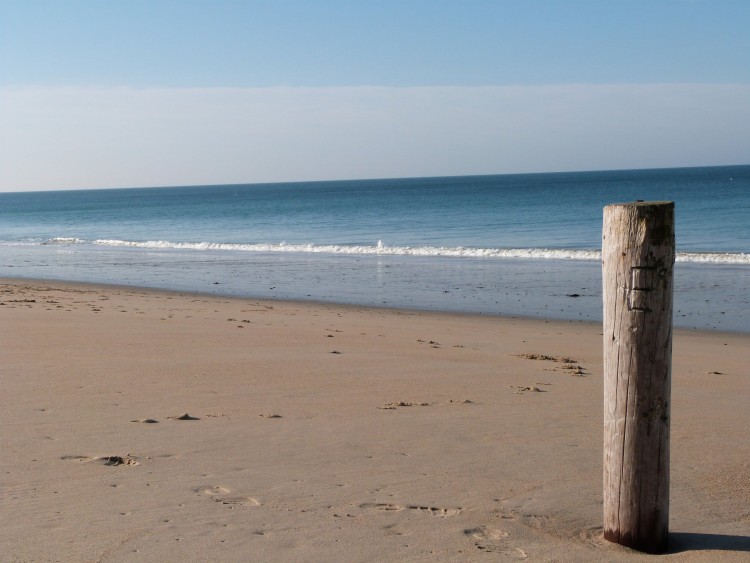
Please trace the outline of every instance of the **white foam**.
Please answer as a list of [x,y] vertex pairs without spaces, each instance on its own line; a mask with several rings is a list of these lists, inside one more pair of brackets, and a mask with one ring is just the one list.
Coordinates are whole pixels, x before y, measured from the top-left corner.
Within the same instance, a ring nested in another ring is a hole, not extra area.
[[732,264],[746,264],[750,265],[750,254],[746,253],[678,253],[676,257],[676,262],[709,263]]
[[[529,248],[479,248],[457,247],[415,246],[390,246],[379,240],[375,245],[348,245],[326,244],[257,243],[253,244],[198,242],[174,242],[161,240],[145,241],[131,241],[115,239],[98,239],[90,242],[76,237],[57,237],[40,244],[76,245],[89,243],[98,246],[123,247],[162,250],[228,251],[264,253],[311,253],[347,255],[377,255],[500,259],[505,258],[567,260],[582,261],[601,261],[601,254],[599,250]],[[677,254],[676,261],[690,263],[733,264],[750,265],[750,253],[697,253],[687,252]]]
[[48,240],[46,244],[81,244],[86,242],[85,240],[74,237],[58,237]]
[[389,246],[380,241],[373,245],[320,245],[309,243],[304,244],[274,243],[241,244],[200,242],[196,243],[178,243],[158,240],[141,242],[105,239],[93,240],[94,245],[156,249],[224,250],[229,251],[301,253],[315,253],[361,255],[386,255],[409,256],[442,257],[517,258],[534,258],[588,260],[600,260],[600,252],[591,250],[535,249],[506,249],[420,246]]

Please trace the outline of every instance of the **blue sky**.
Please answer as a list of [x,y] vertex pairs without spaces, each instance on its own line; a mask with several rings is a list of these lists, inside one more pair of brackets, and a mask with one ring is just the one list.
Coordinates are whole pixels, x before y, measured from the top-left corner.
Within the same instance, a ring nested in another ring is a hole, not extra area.
[[750,147],[750,2],[743,0],[565,0],[297,1],[162,0],[82,1],[0,0],[0,191],[498,173],[747,163]]

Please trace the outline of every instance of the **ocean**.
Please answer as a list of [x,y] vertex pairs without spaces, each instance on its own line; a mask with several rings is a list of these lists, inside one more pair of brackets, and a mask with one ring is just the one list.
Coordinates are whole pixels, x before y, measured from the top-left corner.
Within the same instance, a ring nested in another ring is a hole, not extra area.
[[674,200],[676,208],[675,326],[750,333],[750,165],[691,168],[235,185],[0,193],[0,277],[111,283],[255,298],[309,300],[362,305],[584,321],[601,321],[601,244],[602,210],[606,204],[638,200]]

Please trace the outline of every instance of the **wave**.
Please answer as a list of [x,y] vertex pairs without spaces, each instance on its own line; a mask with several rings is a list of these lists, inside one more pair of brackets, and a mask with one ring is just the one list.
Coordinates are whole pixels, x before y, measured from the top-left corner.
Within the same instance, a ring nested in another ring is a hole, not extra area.
[[380,241],[375,245],[311,244],[267,243],[247,244],[202,242],[198,243],[175,243],[167,241],[152,241],[140,242],[116,240],[100,240],[92,241],[95,245],[159,249],[177,249],[264,252],[340,254],[353,255],[387,255],[437,257],[474,257],[497,258],[505,257],[574,259],[579,260],[597,260],[600,256],[599,251],[581,250],[533,249],[506,249],[420,246],[387,246]]
[[[447,247],[443,246],[391,246],[379,241],[373,245],[319,244],[309,243],[302,244],[278,243],[253,243],[175,242],[159,240],[149,241],[133,241],[114,239],[98,239],[90,241],[74,237],[59,237],[41,242],[30,242],[26,244],[80,245],[85,244],[107,247],[121,247],[162,250],[229,251],[264,253],[308,253],[348,255],[382,255],[405,256],[474,258],[499,258],[542,259],[588,261],[601,261],[601,251],[593,249],[506,248]],[[750,254],[746,253],[697,252],[679,252],[676,258],[676,262],[750,265]]]

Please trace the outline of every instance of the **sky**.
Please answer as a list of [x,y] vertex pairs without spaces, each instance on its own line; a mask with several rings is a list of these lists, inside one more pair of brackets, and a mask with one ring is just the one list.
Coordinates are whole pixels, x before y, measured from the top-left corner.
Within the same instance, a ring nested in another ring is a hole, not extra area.
[[746,164],[750,163],[750,1],[744,0],[159,0],[0,0],[0,191],[215,184]]

